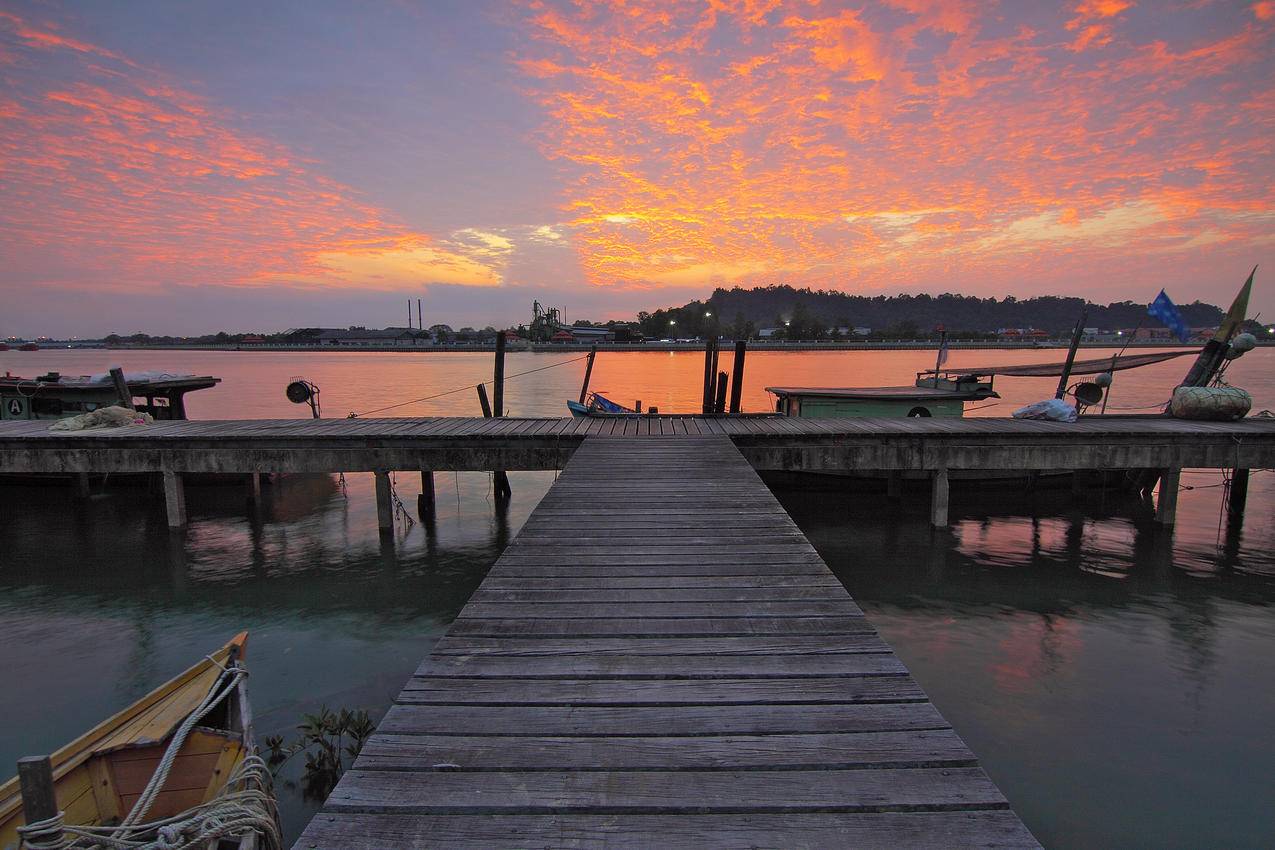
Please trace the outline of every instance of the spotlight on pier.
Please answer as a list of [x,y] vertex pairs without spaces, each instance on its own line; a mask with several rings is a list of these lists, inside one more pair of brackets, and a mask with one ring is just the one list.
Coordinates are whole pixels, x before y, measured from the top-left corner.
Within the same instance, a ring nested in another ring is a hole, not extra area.
[[312,382],[302,378],[295,378],[287,385],[286,394],[288,400],[296,404],[303,404],[308,403],[311,409],[313,418],[317,419],[321,418],[319,398],[319,388]]

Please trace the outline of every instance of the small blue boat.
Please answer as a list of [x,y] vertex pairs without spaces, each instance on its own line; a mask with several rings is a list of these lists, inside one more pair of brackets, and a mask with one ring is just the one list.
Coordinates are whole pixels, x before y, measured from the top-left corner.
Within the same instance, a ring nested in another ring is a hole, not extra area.
[[615,415],[639,415],[637,411],[623,406],[610,400],[598,393],[590,393],[584,404],[571,400],[567,400],[567,405],[573,416],[580,417]]

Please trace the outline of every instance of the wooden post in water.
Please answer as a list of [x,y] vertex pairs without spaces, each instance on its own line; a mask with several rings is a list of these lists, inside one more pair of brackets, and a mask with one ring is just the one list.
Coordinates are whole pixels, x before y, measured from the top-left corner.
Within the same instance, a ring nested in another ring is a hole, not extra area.
[[932,485],[931,523],[934,528],[946,528],[949,524],[949,478],[947,469],[940,469],[933,474]]
[[706,416],[710,414],[714,396],[713,391],[714,368],[713,359],[714,341],[710,337],[705,344],[705,357],[703,377],[701,414]]
[[1161,471],[1160,481],[1154,520],[1157,525],[1174,526],[1179,492],[1181,468],[1169,468]]
[[122,369],[119,366],[110,368],[109,373],[120,401],[120,405],[130,410],[135,410],[135,406],[132,399],[132,394],[128,387],[123,375]]
[[1231,479],[1228,500],[1228,513],[1233,517],[1242,517],[1245,511],[1250,473],[1249,469],[1235,469]]
[[484,418],[492,418],[492,412],[485,386],[484,384],[479,384],[476,388],[482,413]]
[[493,379],[493,415],[498,418],[505,415],[504,402],[505,339],[505,332],[501,331],[496,334],[495,347],[495,357]]
[[169,469],[164,469],[162,473],[167,518],[167,522],[170,529],[183,529],[187,524],[187,515],[183,481],[181,475]]
[[80,500],[85,500],[89,498],[91,494],[91,485],[89,473],[85,472],[76,473],[74,481],[75,493],[76,498]]
[[726,372],[717,372],[716,393],[714,408],[714,415],[722,415],[725,411],[728,377]]
[[729,412],[733,414],[739,413],[741,409],[742,385],[747,344],[747,340],[736,340],[732,370]]
[[[46,756],[21,757],[17,763],[21,797],[25,824],[29,825],[55,818],[59,812],[50,758]],[[52,831],[45,835],[39,836],[40,846],[58,846],[62,836],[61,831]]]
[[421,470],[422,491],[418,499],[418,514],[422,521],[426,523],[426,531],[430,530],[430,521],[434,518],[436,509],[434,474],[432,470]]
[[377,469],[374,473],[375,479],[375,490],[378,519],[378,528],[382,533],[392,531],[394,519],[390,480],[388,471]]
[[249,491],[249,500],[255,504],[259,504],[261,500],[261,472],[250,472]]
[[[501,330],[496,337],[493,383],[492,416],[499,418],[504,417],[504,396],[505,334]],[[495,470],[493,476],[494,489],[497,500],[507,500],[511,498],[512,493],[506,470]]]
[[584,376],[579,398],[579,402],[581,405],[585,404],[590,383],[591,375],[597,351],[597,347],[595,343],[591,347],[587,356],[586,370]]

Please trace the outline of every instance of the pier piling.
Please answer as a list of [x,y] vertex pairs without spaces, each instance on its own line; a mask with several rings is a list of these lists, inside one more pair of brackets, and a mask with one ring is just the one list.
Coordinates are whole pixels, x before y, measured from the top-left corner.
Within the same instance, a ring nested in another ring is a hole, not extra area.
[[168,525],[170,529],[184,529],[187,524],[187,516],[184,485],[181,475],[171,470],[165,469],[162,473],[163,484]]
[[261,498],[261,483],[262,473],[258,472],[251,472],[248,483],[249,489],[249,500],[254,504],[260,504]]
[[426,528],[429,529],[428,522],[434,518],[436,509],[434,474],[432,470],[421,470],[422,491],[418,499],[418,514],[423,522],[427,523]]
[[1162,469],[1160,480],[1159,491],[1157,498],[1154,521],[1158,524],[1171,527],[1175,522],[1180,482],[1181,468],[1175,468]]
[[75,497],[79,500],[87,500],[91,494],[91,485],[89,473],[80,472],[75,475],[73,485],[75,489]]
[[1242,517],[1245,511],[1250,473],[1249,469],[1235,469],[1231,478],[1228,499],[1228,512],[1233,517]]
[[394,519],[390,480],[388,471],[378,470],[374,472],[376,499],[378,519],[378,528],[382,533],[392,531]]
[[949,524],[949,477],[947,469],[940,469],[933,474],[932,483],[931,523],[934,528],[946,528]]

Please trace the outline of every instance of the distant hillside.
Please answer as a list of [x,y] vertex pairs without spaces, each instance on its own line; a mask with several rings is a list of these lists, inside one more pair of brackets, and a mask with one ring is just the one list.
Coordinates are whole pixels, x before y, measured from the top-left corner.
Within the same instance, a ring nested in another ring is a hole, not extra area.
[[[1146,315],[1147,304],[1127,301],[1100,306],[1075,297],[1044,296],[1021,300],[1008,296],[1002,300],[950,294],[931,295],[864,296],[779,286],[750,289],[717,289],[707,301],[695,301],[681,307],[638,314],[643,332],[650,336],[697,335],[703,327],[705,312],[710,313],[723,331],[737,333],[790,323],[803,328],[802,336],[835,327],[864,327],[901,336],[926,335],[941,323],[948,331],[993,332],[1000,328],[1037,328],[1060,334],[1071,331],[1083,308],[1088,306],[1087,326],[1113,330],[1160,324]],[[1179,306],[1188,327],[1217,326],[1224,313],[1218,306],[1197,302]]]

